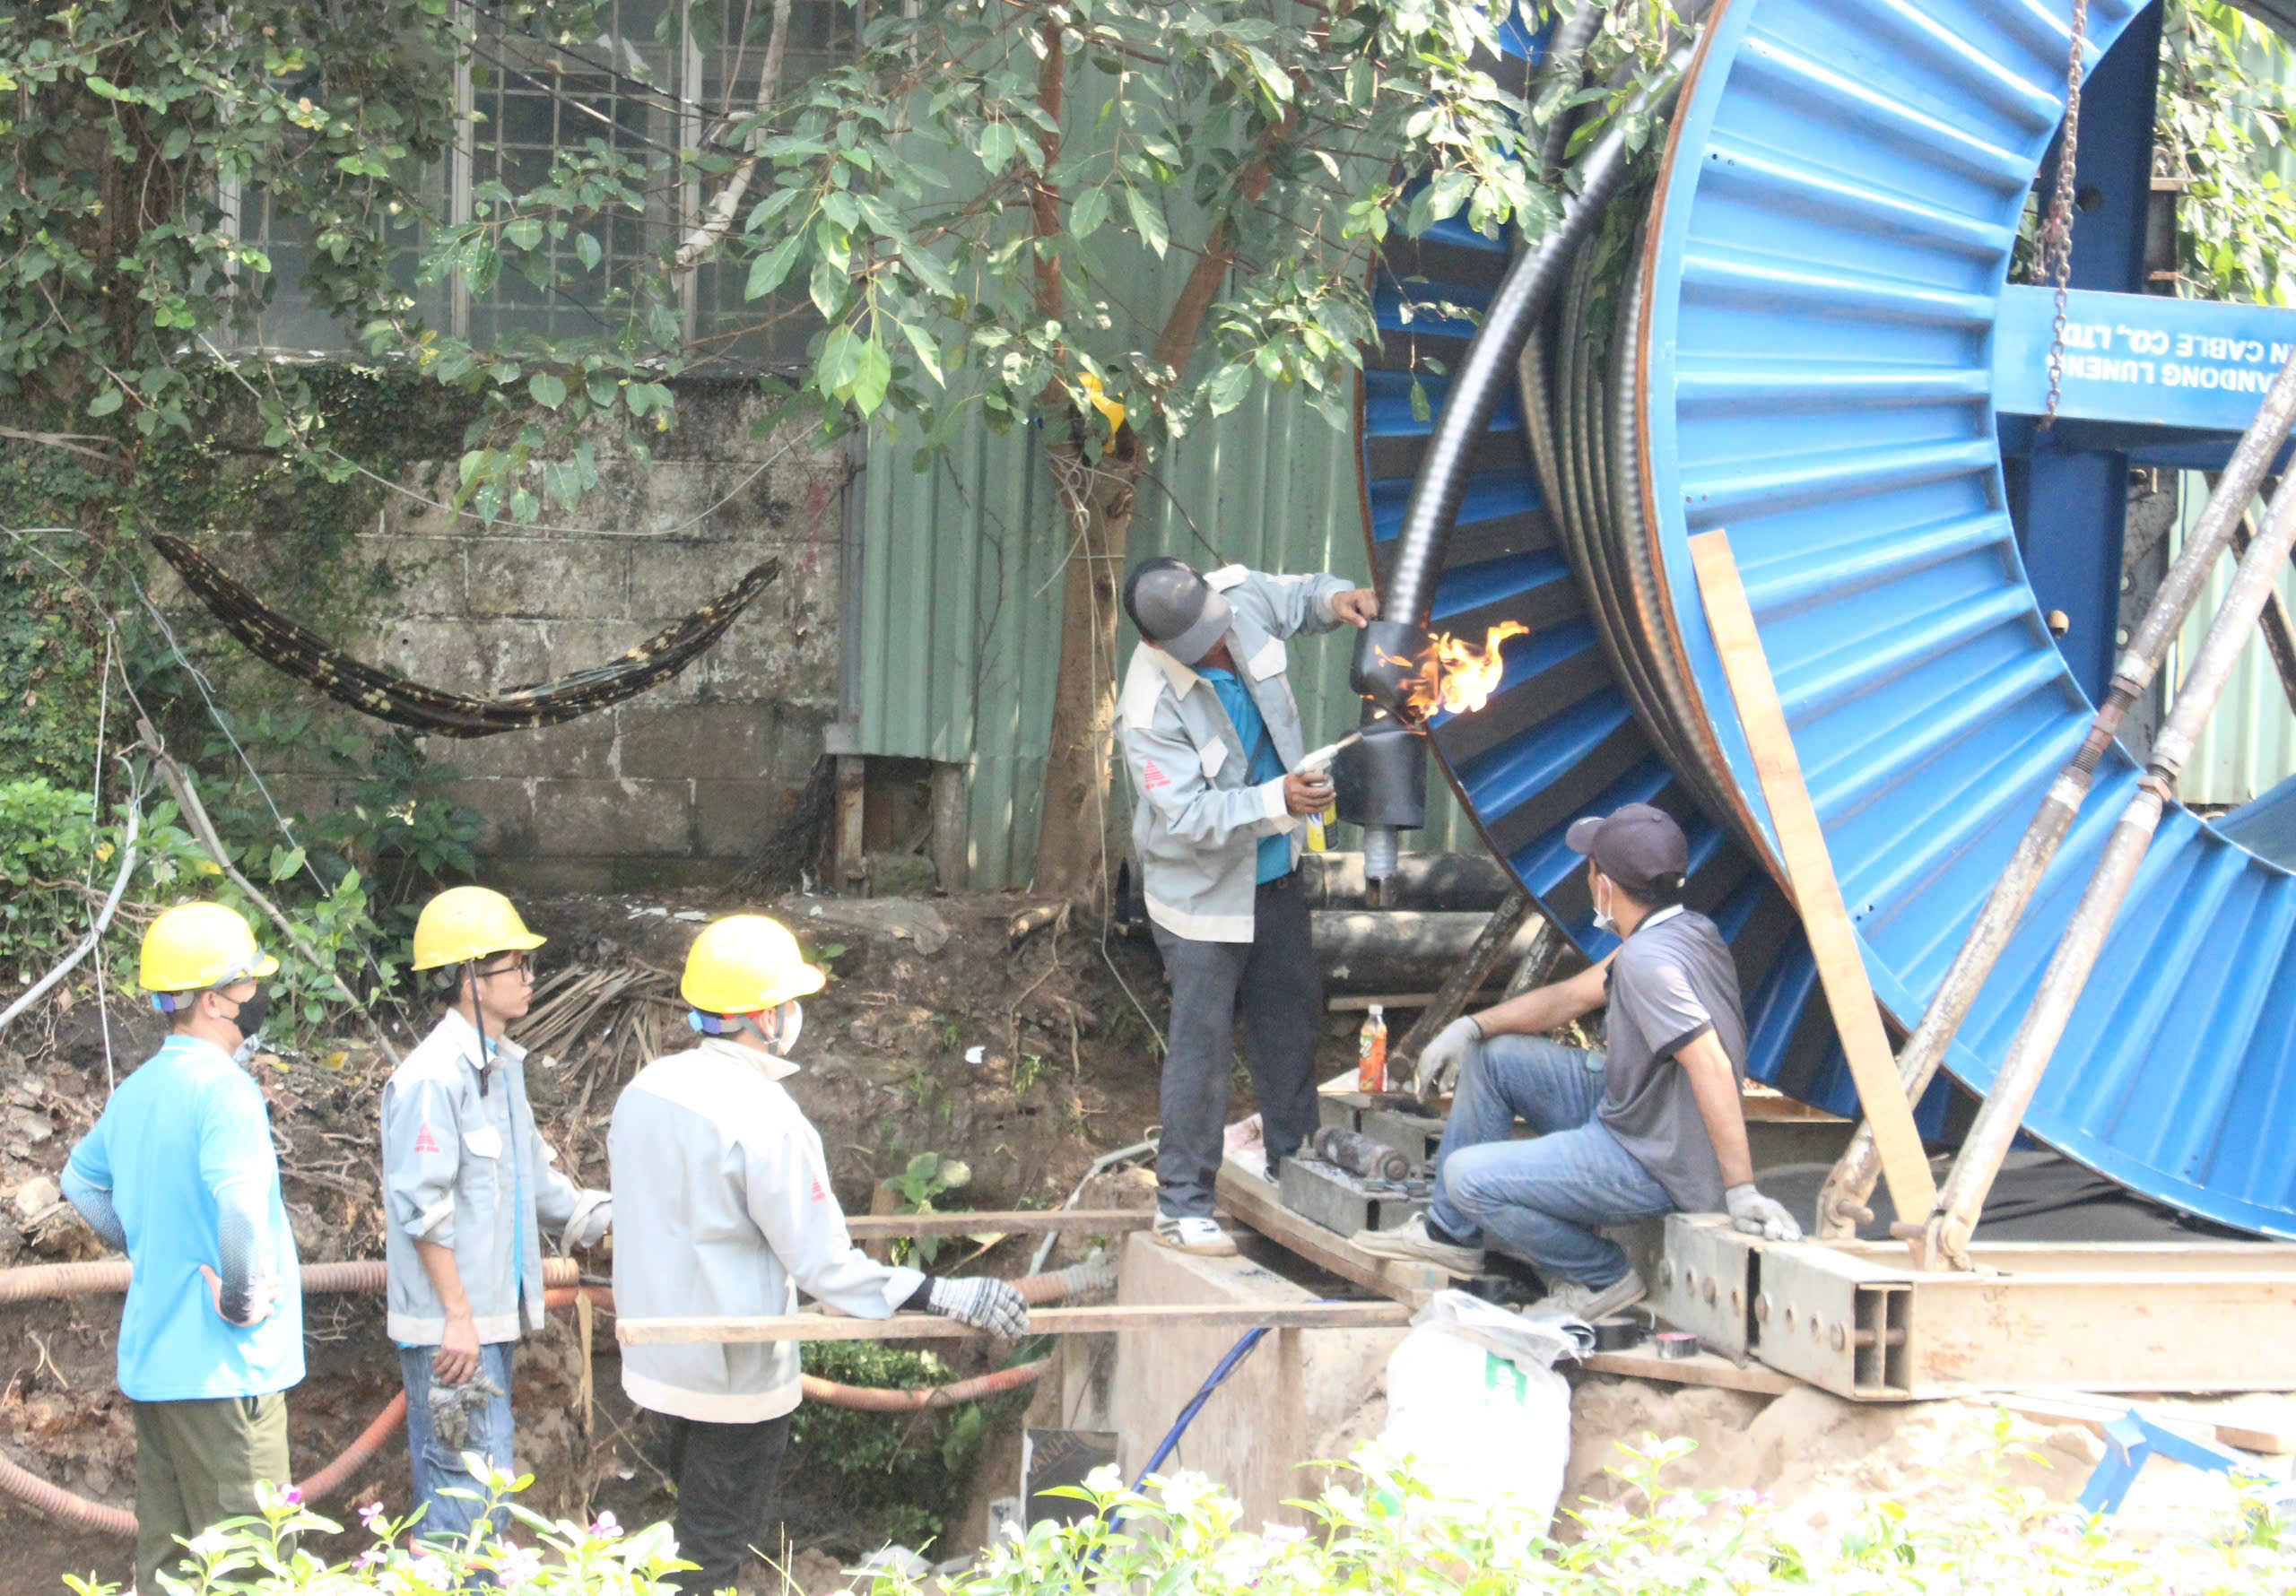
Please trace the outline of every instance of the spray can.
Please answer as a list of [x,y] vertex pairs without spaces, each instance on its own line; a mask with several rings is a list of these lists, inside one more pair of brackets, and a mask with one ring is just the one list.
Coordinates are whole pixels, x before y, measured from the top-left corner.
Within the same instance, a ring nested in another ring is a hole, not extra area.
[[1359,1038],[1359,1068],[1357,1089],[1365,1094],[1384,1094],[1387,1089],[1387,1037],[1382,1004],[1370,1005]]

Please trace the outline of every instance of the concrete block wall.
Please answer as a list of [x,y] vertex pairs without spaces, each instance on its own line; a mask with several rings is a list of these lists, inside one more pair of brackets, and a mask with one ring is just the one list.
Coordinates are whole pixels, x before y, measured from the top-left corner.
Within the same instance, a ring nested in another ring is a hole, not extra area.
[[[479,847],[491,881],[532,891],[593,890],[717,880],[754,859],[804,788],[839,707],[840,565],[848,464],[841,451],[786,436],[752,437],[760,401],[734,387],[696,387],[681,395],[681,421],[643,464],[599,439],[600,485],[570,514],[549,506],[538,528],[487,527],[443,507],[456,478],[453,460],[412,467],[402,479],[421,499],[395,494],[344,559],[346,576],[381,571],[387,593],[362,635],[332,635],[347,652],[424,683],[459,692],[500,691],[604,664],[724,591],[760,560],[778,557],[782,572],[707,653],[673,680],[623,703],[554,727],[474,740],[424,738],[427,755],[464,773],[453,794],[485,819]],[[342,781],[321,759],[288,753],[268,760],[281,799],[313,813],[342,801]],[[314,708],[329,703],[224,645],[227,680],[265,671],[272,701]],[[246,577],[229,537],[210,540],[227,568]],[[385,724],[327,707],[322,715],[380,733]]]

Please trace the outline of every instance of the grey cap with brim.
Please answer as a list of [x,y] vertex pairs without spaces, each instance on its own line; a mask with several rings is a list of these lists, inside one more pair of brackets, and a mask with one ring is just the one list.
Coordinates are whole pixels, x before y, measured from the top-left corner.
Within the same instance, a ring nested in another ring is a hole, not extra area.
[[1231,607],[1219,593],[1206,589],[1203,608],[1195,622],[1175,638],[1155,644],[1181,663],[1193,666],[1202,660],[1225,636],[1232,618]]
[[1566,833],[1566,846],[1576,853],[1592,857],[1602,872],[1637,898],[1646,897],[1661,876],[1684,876],[1687,870],[1687,842],[1678,822],[1664,811],[1645,803],[1629,803],[1605,816],[1586,816],[1571,823]]

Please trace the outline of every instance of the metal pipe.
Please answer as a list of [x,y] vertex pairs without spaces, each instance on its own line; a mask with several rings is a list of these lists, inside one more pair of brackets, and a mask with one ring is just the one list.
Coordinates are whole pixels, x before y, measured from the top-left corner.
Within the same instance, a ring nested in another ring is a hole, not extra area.
[[[2058,775],[2013,852],[1900,1059],[1900,1075],[1909,1102],[1926,1092],[1961,1027],[2021,923],[2031,898],[2093,786],[2096,771],[2130,706],[2145,692],[2212,570],[2248,512],[2248,507],[2296,421],[2296,356],[2292,356],[2275,379],[2228,464],[2197,523],[2117,664],[2109,690],[2079,751]],[[1870,1126],[1861,1121],[1849,1145],[1822,1188],[1818,1206],[1819,1233],[1829,1239],[1846,1239],[1872,1217],[1867,1203],[1881,1169]]]
[[1921,1266],[1968,1268],[1968,1244],[1986,1199],[2144,856],[2184,765],[2253,632],[2267,595],[2275,590],[2281,565],[2296,543],[2296,476],[2283,481],[2271,501],[2265,534],[2250,545],[2183,682],[2138,787],[2108,838],[2104,854],[2075,911],[1915,1247]]
[[1573,259],[1629,177],[1633,155],[1624,130],[1631,121],[1665,115],[1677,95],[1692,52],[1686,46],[1671,56],[1659,79],[1641,88],[1583,163],[1583,186],[1540,242],[1511,263],[1449,385],[1444,409],[1437,418],[1405,509],[1382,602],[1382,620],[1403,626],[1420,626],[1431,605],[1445,549],[1463,501],[1473,455],[1514,374],[1517,358]]
[[[1665,115],[1677,96],[1692,52],[1686,45],[1672,55],[1660,79],[1640,89],[1598,142],[1582,167],[1582,186],[1536,247],[1517,256],[1495,294],[1452,380],[1415,478],[1382,597],[1382,623],[1360,637],[1351,675],[1360,693],[1370,683],[1391,689],[1397,676],[1393,659],[1414,657],[1424,646],[1423,628],[1450,534],[1456,526],[1474,455],[1514,372],[1520,353],[1577,254],[1629,177],[1634,152],[1627,142],[1626,125],[1641,117]],[[1372,894],[1381,898],[1399,848],[1399,826],[1382,811],[1390,806],[1380,794],[1370,800],[1365,849]],[[1403,707],[1386,692],[1373,698],[1375,707],[1400,716]],[[1417,636],[1417,647],[1396,644],[1402,630]],[[1423,794],[1423,766],[1416,779]]]

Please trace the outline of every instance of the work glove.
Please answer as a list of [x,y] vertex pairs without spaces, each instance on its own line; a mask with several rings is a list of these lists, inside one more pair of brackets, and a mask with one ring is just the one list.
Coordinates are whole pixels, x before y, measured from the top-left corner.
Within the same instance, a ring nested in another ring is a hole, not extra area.
[[613,1201],[609,1193],[588,1189],[583,1193],[559,1237],[559,1248],[561,1254],[570,1255],[576,1246],[593,1247],[603,1240],[612,1227]]
[[1431,1103],[1447,1090],[1454,1089],[1470,1046],[1483,1042],[1483,1032],[1474,1019],[1463,1017],[1451,1022],[1423,1048],[1416,1063],[1413,1085],[1413,1093],[1422,1104]]
[[1779,1243],[1801,1241],[1803,1234],[1798,1223],[1783,1205],[1760,1193],[1752,1183],[1729,1187],[1725,1194],[1726,1206],[1736,1231]]
[[1028,1305],[1017,1289],[1005,1280],[986,1277],[933,1279],[927,1303],[928,1310],[1005,1339],[1018,1338],[1028,1333],[1030,1319]]

